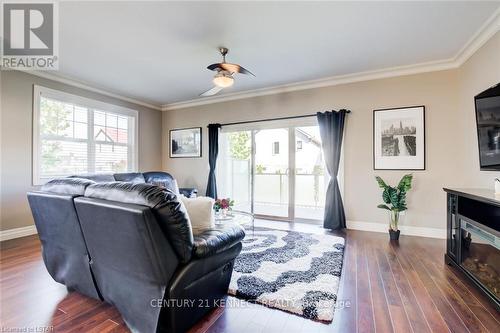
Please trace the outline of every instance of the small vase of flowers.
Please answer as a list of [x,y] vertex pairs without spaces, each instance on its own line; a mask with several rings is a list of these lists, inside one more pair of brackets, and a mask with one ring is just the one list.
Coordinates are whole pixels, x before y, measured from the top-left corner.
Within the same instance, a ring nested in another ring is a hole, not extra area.
[[229,198],[225,198],[221,199],[217,199],[214,204],[214,209],[217,214],[224,218],[225,218],[234,205],[234,201]]

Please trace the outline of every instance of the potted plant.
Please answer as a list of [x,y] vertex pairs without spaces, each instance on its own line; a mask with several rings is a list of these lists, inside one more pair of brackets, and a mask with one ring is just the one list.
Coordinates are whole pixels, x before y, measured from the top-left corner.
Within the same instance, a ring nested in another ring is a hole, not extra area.
[[400,213],[407,210],[406,199],[406,194],[411,188],[412,178],[412,174],[408,174],[403,176],[398,185],[394,187],[387,185],[381,177],[377,176],[376,177],[379,187],[383,189],[382,198],[385,204],[378,205],[377,207],[383,209],[388,210],[390,214],[389,232],[391,240],[399,240],[400,231],[398,228],[398,224],[400,220]]

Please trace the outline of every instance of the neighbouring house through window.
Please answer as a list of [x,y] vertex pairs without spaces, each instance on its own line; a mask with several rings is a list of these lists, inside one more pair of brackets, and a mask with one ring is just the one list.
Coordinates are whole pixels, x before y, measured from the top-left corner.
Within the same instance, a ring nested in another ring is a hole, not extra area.
[[302,150],[302,141],[300,140],[299,139],[296,143],[296,149],[298,150]]
[[273,142],[272,151],[273,155],[278,155],[280,152],[280,147],[279,142]]
[[33,158],[33,185],[40,185],[54,178],[84,173],[104,173],[129,172],[137,170],[137,157],[138,149],[137,137],[138,115],[137,111],[97,101],[35,85],[34,94]]

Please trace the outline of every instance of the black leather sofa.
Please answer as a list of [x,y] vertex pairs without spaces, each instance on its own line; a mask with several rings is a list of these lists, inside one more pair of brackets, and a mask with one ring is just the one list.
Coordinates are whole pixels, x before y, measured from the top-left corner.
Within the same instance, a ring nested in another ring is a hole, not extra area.
[[176,193],[180,193],[189,198],[196,197],[198,191],[194,188],[179,188],[177,182],[173,176],[166,172],[156,171],[151,172],[137,173],[126,173],[104,174],[85,174],[70,176],[70,178],[79,178],[88,179],[97,182],[111,182],[116,181],[136,183],[147,183],[162,186],[172,190]]
[[86,179],[74,177],[53,180],[42,187],[41,191],[29,192],[28,199],[42,244],[42,255],[48,271],[55,280],[66,285],[69,290],[74,290],[91,297],[103,300],[116,306],[130,329],[135,332],[185,332],[213,307],[217,306],[226,295],[235,258],[240,253],[244,230],[238,225],[230,224],[193,236],[189,218],[174,189],[140,182],[105,181],[88,175]]

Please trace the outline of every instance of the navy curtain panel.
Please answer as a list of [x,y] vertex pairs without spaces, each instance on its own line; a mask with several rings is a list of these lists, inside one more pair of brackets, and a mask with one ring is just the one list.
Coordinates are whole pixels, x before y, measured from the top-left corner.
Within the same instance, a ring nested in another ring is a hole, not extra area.
[[208,127],[209,149],[209,165],[210,169],[208,179],[206,191],[206,196],[211,197],[217,200],[217,193],[216,176],[215,172],[216,168],[216,164],[218,153],[218,139],[220,124],[209,124]]
[[340,160],[344,126],[347,110],[341,110],[337,112],[335,111],[321,113],[318,111],[317,116],[322,144],[323,153],[327,170],[330,176],[330,180],[327,188],[325,206],[324,220],[323,227],[334,230],[346,227],[345,214],[337,178]]

